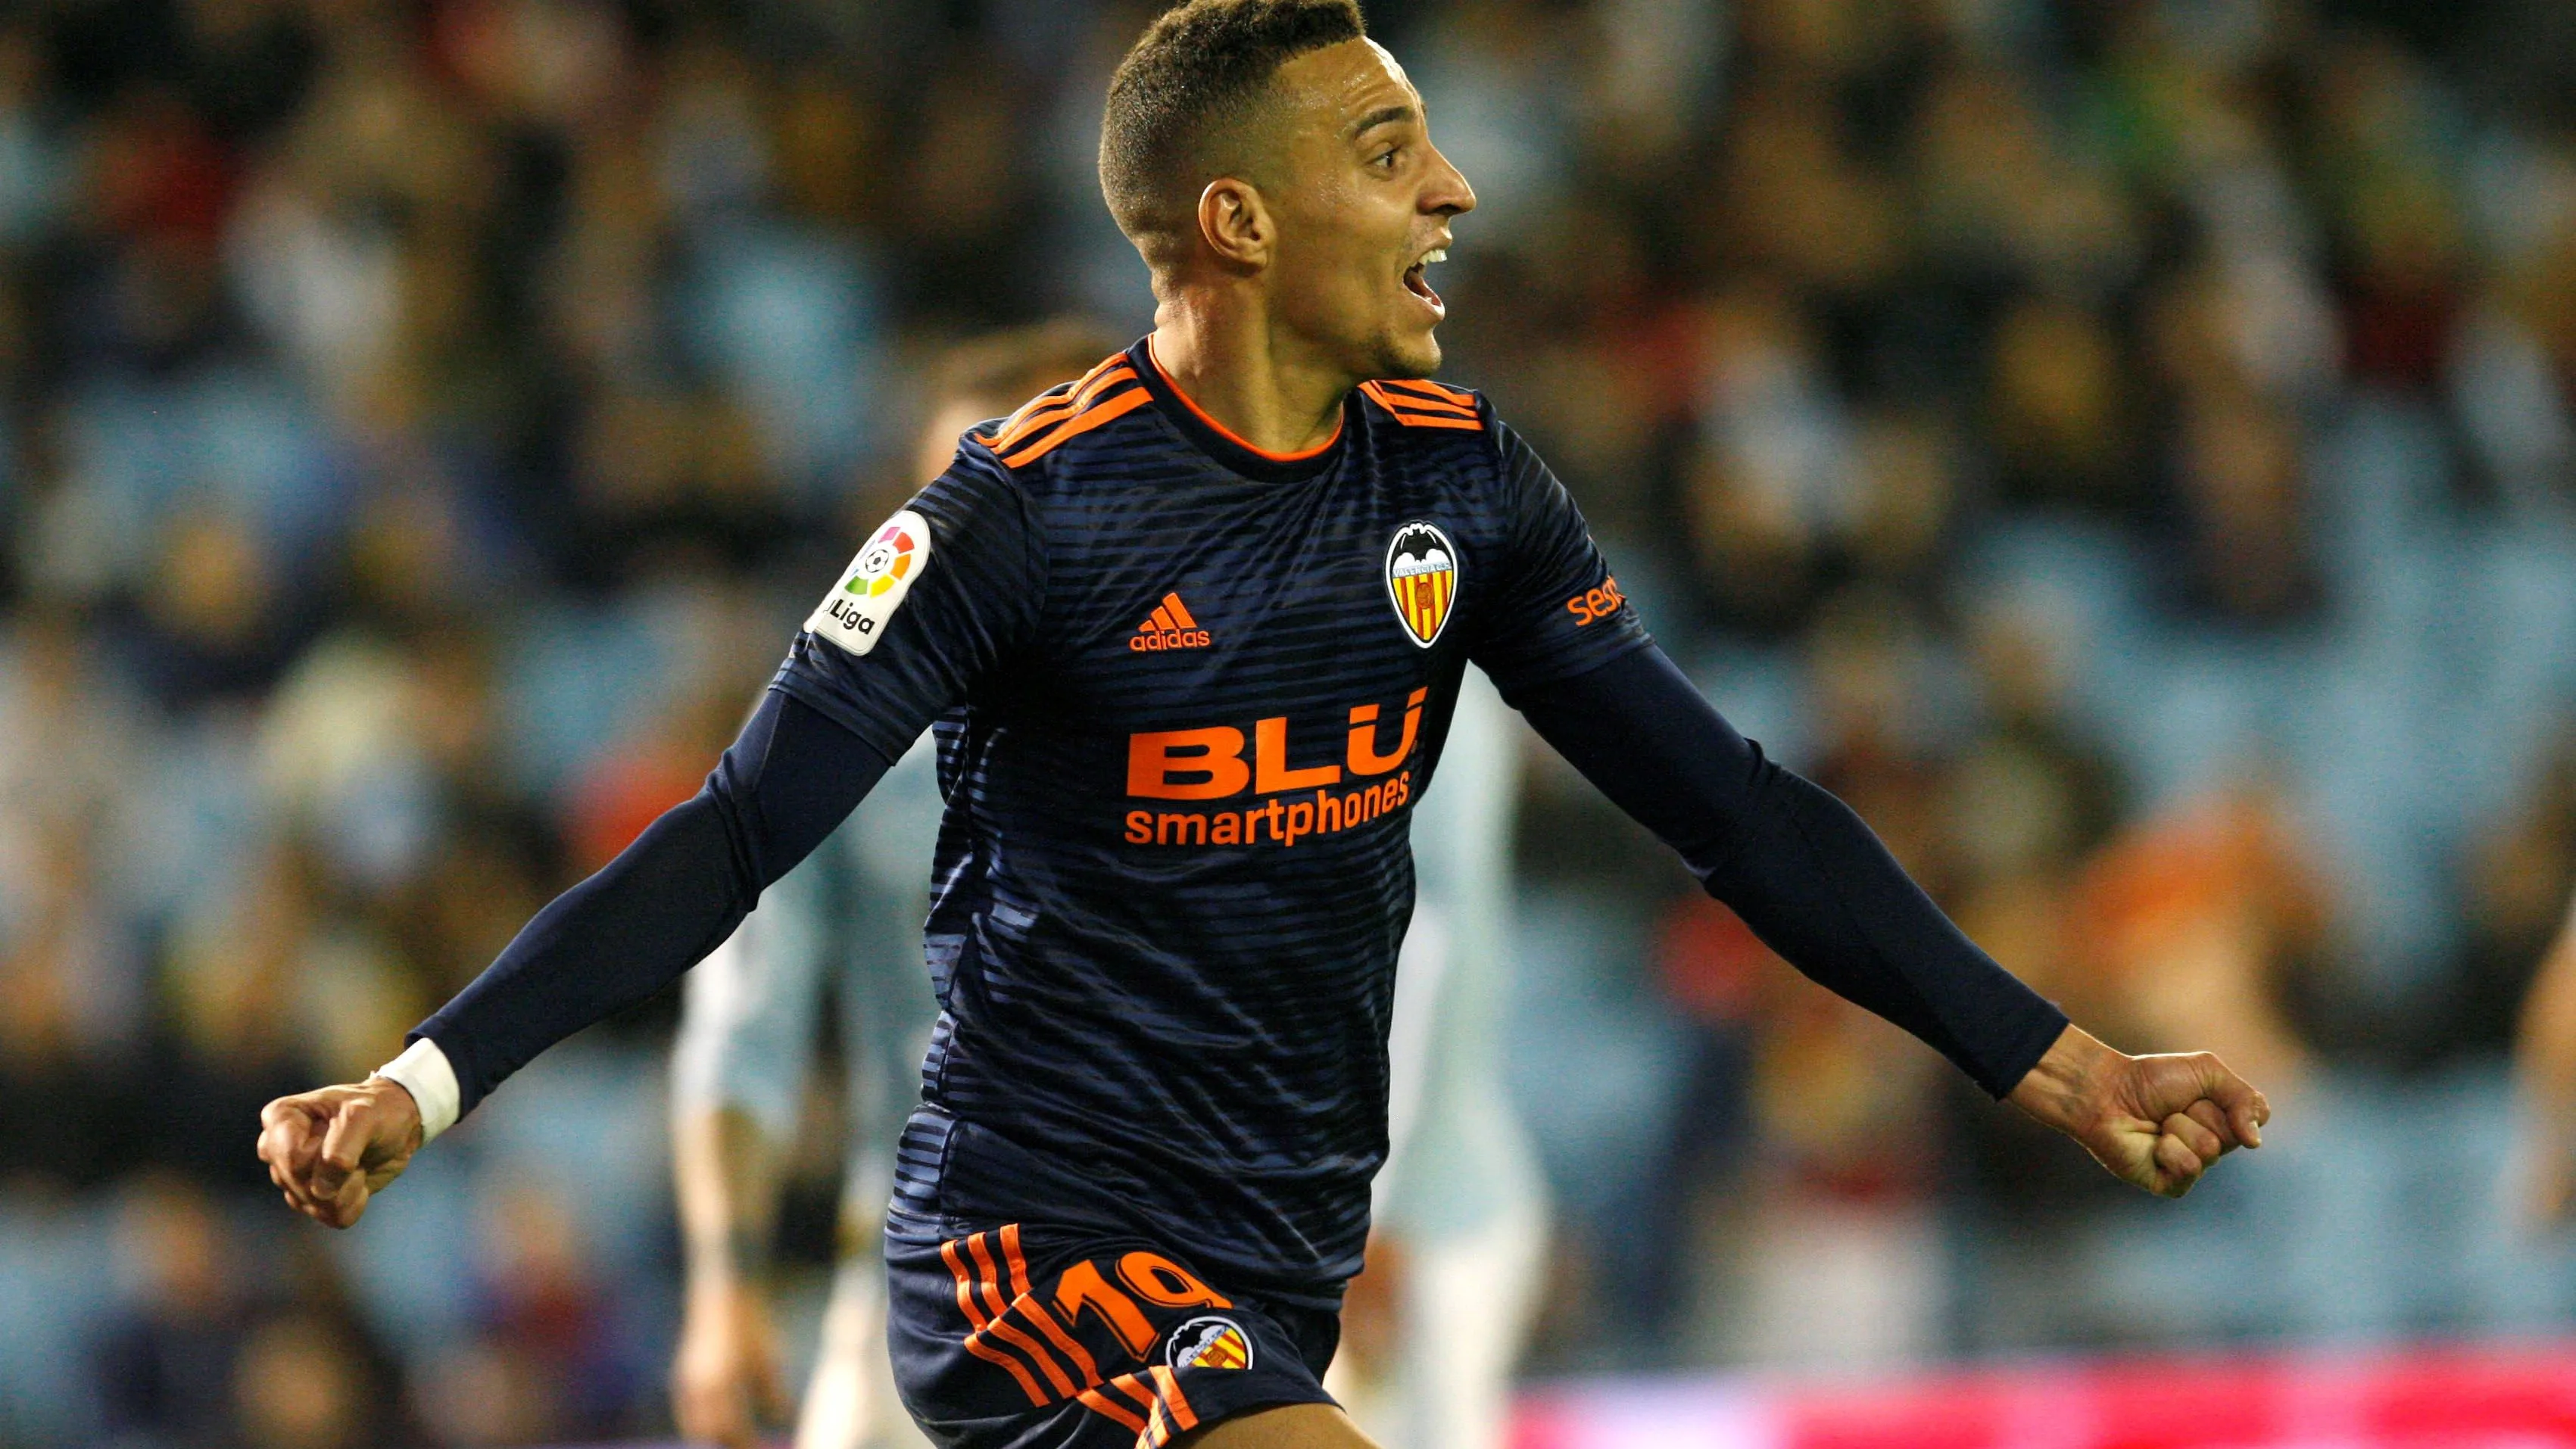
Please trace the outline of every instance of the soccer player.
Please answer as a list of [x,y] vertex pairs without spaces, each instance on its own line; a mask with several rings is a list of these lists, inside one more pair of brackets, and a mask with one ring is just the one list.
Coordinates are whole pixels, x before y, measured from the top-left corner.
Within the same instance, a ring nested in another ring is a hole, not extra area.
[[1471,659],[1553,748],[1662,839],[1788,961],[1940,1049],[1985,1089],[2071,1135],[2126,1181],[2179,1195],[2230,1147],[2256,1145],[2267,1104],[2210,1055],[2127,1057],[2080,1031],[1961,936],[1845,807],[1763,759],[1652,645],[1558,482],[1478,394],[1431,382],[1443,304],[1424,278],[1474,194],[1431,142],[1419,96],[1348,0],[1193,0],[1154,21],[1112,79],[1101,142],[1104,192],[1155,275],[1157,328],[1144,340],[961,442],[950,467],[875,533],[808,620],[760,707],[700,792],[547,909],[376,1078],[281,1099],[264,1110],[261,1152],[291,1206],[347,1226],[421,1148],[549,1043],[660,989],[727,936],[760,893],[826,836],[933,720],[947,799],[925,945],[941,1010],[886,1216],[891,1352],[907,1409],[943,1445],[1333,1449],[1366,1444],[1317,1383],[1334,1349],[1339,1288],[1358,1268],[1385,1130],[1387,1004],[1412,890],[1406,819],[1435,774],[1452,700]]
[[[885,1285],[879,1215],[888,1195],[895,1139],[920,1094],[919,1064],[937,1011],[922,965],[920,923],[928,907],[929,870],[942,808],[930,737],[925,733],[820,848],[763,894],[762,903],[688,978],[672,1073],[674,1163],[686,1266],[683,1322],[672,1374],[674,1417],[684,1437],[749,1449],[760,1413],[784,1411],[777,1343],[762,1285],[779,1181],[778,1165],[791,1141],[826,996],[837,998],[847,1132],[838,1251],[817,1357],[796,1417],[795,1449],[839,1449],[921,1442],[893,1395],[885,1347]],[[1115,342],[1090,323],[1066,319],[983,337],[949,351],[932,372],[917,476],[935,476],[946,467],[961,432],[1092,363]]]

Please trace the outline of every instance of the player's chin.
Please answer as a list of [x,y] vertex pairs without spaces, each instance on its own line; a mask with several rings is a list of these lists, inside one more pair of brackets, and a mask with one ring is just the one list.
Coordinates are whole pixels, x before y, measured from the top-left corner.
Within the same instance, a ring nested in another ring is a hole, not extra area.
[[1443,352],[1431,330],[1425,328],[1418,331],[1398,331],[1382,339],[1372,376],[1383,378],[1406,378],[1429,377],[1436,373],[1443,359]]

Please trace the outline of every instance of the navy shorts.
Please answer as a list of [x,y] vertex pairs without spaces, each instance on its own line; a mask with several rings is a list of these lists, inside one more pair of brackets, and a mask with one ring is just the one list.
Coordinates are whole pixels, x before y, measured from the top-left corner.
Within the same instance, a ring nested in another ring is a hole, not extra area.
[[1336,1313],[1250,1296],[1210,1282],[1177,1253],[1143,1239],[1011,1223],[940,1242],[888,1235],[889,1342],[897,1386],[910,1413],[941,1449],[1159,1449],[1174,1438],[1258,1408],[1332,1401],[1320,1384],[1340,1337]]

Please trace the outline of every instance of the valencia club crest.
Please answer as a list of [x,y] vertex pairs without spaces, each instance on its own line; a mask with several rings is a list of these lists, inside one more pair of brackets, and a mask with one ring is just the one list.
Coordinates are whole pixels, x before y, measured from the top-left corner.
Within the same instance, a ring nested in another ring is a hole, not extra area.
[[1447,534],[1428,521],[1414,521],[1397,528],[1390,542],[1383,569],[1393,608],[1409,636],[1420,647],[1429,648],[1441,634],[1453,610],[1459,582],[1458,553]]
[[1253,1345],[1241,1327],[1231,1319],[1214,1315],[1192,1318],[1170,1333],[1165,1356],[1173,1369],[1250,1369],[1253,1359]]

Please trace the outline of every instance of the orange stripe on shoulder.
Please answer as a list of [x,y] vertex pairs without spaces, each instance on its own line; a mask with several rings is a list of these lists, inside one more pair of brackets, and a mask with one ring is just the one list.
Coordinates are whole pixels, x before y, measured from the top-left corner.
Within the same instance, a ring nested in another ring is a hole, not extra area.
[[1447,405],[1471,413],[1476,412],[1476,399],[1473,393],[1425,379],[1384,379],[1379,385],[1394,393],[1414,396],[1431,403]]
[[1127,361],[1122,352],[1110,356],[1074,380],[1046,388],[1010,414],[992,436],[991,441],[997,449],[1016,431],[1021,431],[1042,412],[1064,407],[1076,395],[1099,380],[1107,372]]
[[978,425],[973,432],[990,446],[1008,436],[1036,412],[1052,404],[1060,405],[1077,385],[1072,381],[1048,388],[1001,419]]
[[1414,413],[1449,417],[1482,418],[1476,409],[1389,391],[1387,395],[1391,407]]
[[1151,394],[1139,383],[1114,393],[1082,410],[1040,430],[1036,438],[1001,458],[1005,465],[1015,469],[1026,465],[1072,438],[1105,425],[1150,403]]
[[1380,382],[1362,383],[1362,392],[1406,427],[1483,431],[1484,421],[1470,409],[1454,409],[1448,405],[1394,392]]
[[1123,382],[1134,382],[1136,375],[1131,366],[1109,366],[1067,386],[1067,391],[1051,390],[1015,414],[989,444],[998,452],[1008,451],[1046,427],[1082,411],[1105,392]]

